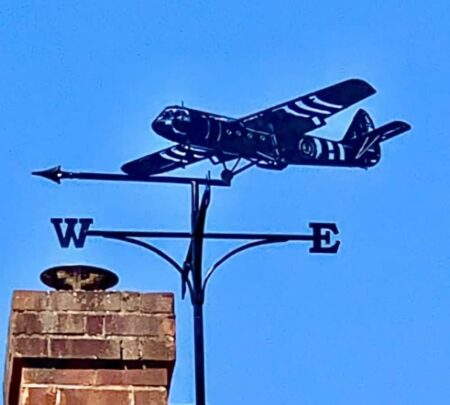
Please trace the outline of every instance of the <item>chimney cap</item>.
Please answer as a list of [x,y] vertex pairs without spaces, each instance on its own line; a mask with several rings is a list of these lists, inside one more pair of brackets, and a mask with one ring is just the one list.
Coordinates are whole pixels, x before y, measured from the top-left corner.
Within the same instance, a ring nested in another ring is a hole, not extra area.
[[81,264],[76,264],[74,265],[61,265],[50,268],[42,272],[40,276],[41,281],[48,286],[60,290],[105,290],[114,286],[118,283],[119,279],[117,275],[111,271],[106,269],[94,266]]

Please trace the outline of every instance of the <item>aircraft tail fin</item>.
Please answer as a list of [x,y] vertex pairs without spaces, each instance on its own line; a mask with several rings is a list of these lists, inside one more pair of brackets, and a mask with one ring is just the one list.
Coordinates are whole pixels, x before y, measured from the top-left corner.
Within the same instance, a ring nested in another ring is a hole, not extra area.
[[377,128],[376,129],[372,119],[367,112],[362,109],[360,109],[355,115],[341,142],[344,146],[354,151],[354,158],[357,159],[365,158],[366,161],[369,155],[378,160],[380,152],[380,143],[407,131],[411,128],[410,125],[402,121],[393,121]]
[[364,136],[364,135],[374,130],[375,128],[373,121],[368,113],[364,109],[359,109],[355,115],[343,138],[341,141],[344,145],[352,146],[355,142],[358,143]]

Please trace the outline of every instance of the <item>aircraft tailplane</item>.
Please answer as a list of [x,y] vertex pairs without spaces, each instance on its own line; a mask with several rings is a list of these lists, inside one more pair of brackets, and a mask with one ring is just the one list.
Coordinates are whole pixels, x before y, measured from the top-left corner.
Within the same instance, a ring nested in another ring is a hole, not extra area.
[[359,159],[366,155],[367,152],[379,150],[379,143],[387,140],[409,130],[411,128],[410,125],[402,121],[393,121],[367,133],[361,137],[357,140],[353,141],[350,145],[355,152],[355,159]]
[[355,115],[349,127],[341,141],[344,146],[354,151],[354,159],[366,158],[364,160],[376,162],[380,156],[380,143],[400,134],[412,128],[407,123],[400,121],[393,121],[380,127],[376,128],[372,119],[365,110],[360,109]]

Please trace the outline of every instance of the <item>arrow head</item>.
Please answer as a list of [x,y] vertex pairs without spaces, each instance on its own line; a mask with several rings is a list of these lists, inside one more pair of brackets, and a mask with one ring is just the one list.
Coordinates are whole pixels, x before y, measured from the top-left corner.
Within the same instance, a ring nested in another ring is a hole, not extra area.
[[61,179],[63,176],[63,172],[60,165],[59,165],[52,168],[45,170],[32,172],[32,175],[40,176],[60,184]]

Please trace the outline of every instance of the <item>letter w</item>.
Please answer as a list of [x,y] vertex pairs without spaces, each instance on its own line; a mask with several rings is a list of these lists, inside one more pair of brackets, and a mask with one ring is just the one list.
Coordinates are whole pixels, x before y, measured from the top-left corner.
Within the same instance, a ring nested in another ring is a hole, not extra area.
[[[84,246],[88,231],[90,226],[93,222],[93,218],[65,218],[63,222],[67,225],[64,233],[62,227],[63,218],[51,218],[51,222],[54,226],[61,248],[68,248],[72,240],[75,248],[83,248]],[[75,228],[78,223],[80,224],[79,231],[77,235]]]

